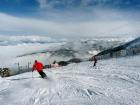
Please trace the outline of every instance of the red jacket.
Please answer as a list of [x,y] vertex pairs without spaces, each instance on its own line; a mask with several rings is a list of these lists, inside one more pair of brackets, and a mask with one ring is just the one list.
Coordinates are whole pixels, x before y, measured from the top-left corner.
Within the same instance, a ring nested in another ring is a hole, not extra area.
[[34,64],[32,70],[32,71],[37,70],[39,72],[41,72],[42,71],[44,66],[43,65],[41,62],[37,62],[35,63]]

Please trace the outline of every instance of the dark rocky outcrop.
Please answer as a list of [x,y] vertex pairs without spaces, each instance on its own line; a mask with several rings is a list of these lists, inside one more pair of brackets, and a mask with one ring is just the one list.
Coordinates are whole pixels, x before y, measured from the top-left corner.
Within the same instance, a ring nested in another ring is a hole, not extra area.
[[78,58],[73,58],[67,61],[70,63],[78,63],[82,62],[82,59]]

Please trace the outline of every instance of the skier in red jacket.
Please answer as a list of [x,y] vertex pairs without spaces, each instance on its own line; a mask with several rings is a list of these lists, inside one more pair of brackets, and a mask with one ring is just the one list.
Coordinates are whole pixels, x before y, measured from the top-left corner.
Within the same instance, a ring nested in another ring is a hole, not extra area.
[[44,67],[42,63],[36,60],[35,61],[32,68],[32,72],[35,70],[39,71],[38,72],[41,76],[43,78],[47,77],[45,73],[43,71],[43,67]]

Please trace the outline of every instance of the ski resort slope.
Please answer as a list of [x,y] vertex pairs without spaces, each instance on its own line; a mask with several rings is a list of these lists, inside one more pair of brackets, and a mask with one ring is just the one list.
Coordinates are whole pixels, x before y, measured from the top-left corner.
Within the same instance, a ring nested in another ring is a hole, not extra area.
[[65,67],[56,68],[52,69],[44,69],[44,70],[48,76],[48,78],[47,79],[43,79],[39,78],[38,72],[34,72],[33,75],[34,78],[32,78],[32,72],[30,72],[10,77],[6,78],[0,78],[0,105],[140,105],[140,56],[136,56],[134,57],[123,58],[115,59],[111,59],[98,61],[97,66],[98,67],[93,68],[92,66],[92,62],[85,62],[78,64],[71,64]]

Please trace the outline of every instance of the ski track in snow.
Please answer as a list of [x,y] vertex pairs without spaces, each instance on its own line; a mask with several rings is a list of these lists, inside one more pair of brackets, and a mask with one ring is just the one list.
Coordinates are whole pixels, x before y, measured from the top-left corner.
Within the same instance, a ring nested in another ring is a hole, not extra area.
[[136,56],[134,57],[115,59],[113,59],[98,61],[97,67],[92,68],[92,63],[90,62],[85,62],[78,64],[71,64],[66,67],[56,68],[44,70],[48,76],[48,78],[47,79],[43,79],[39,78],[38,72],[34,72],[34,78],[32,78],[32,73],[30,72],[10,77],[6,78],[0,78],[0,105],[140,105],[140,66],[139,62],[140,56]]

